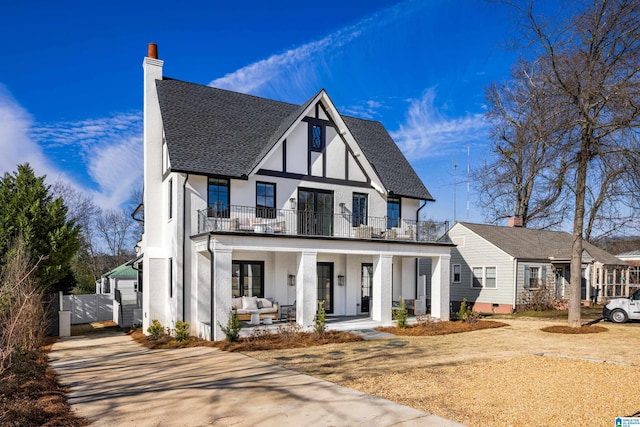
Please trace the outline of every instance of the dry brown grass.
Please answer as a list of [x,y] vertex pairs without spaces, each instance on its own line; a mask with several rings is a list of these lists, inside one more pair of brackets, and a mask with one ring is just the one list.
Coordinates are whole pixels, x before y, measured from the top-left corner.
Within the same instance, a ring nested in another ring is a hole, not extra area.
[[87,421],[75,416],[66,401],[65,395],[66,391],[58,382],[55,372],[47,366],[47,353],[50,349],[52,342],[36,351],[16,353],[11,367],[0,375],[0,426],[5,427],[22,426],[52,426],[71,427],[88,425]]
[[303,349],[250,352],[251,356],[426,411],[472,426],[606,426],[614,425],[614,417],[630,415],[640,410],[640,396],[629,391],[636,390],[640,377],[640,326],[607,324],[608,333],[582,335],[543,333],[542,328],[559,325],[557,321],[525,319],[504,319],[508,326],[469,333],[429,336],[407,336]]
[[469,332],[479,330],[496,328],[508,326],[506,323],[487,320],[482,320],[472,323],[457,321],[435,322],[427,322],[411,325],[405,328],[391,327],[379,327],[375,329],[379,331],[401,336],[433,336]]

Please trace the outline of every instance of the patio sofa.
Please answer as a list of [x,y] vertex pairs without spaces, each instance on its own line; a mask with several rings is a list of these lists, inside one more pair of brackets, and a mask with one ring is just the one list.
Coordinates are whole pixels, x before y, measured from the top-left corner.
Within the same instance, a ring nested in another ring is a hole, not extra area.
[[272,298],[244,297],[232,298],[232,310],[236,311],[239,320],[250,320],[251,316],[251,312],[259,312],[261,320],[266,316],[270,316],[277,320],[278,316],[278,303],[274,302]]

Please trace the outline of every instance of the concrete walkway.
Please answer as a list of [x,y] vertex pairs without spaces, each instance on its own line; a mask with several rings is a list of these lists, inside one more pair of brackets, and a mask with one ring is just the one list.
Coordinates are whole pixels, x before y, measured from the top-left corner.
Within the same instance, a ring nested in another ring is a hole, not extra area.
[[54,345],[49,357],[63,385],[70,387],[69,402],[79,416],[87,418],[96,426],[361,426],[461,426],[456,423],[433,415],[257,360],[241,354],[224,352],[213,348],[196,348],[169,350],[147,350],[122,333],[102,333],[61,339]]

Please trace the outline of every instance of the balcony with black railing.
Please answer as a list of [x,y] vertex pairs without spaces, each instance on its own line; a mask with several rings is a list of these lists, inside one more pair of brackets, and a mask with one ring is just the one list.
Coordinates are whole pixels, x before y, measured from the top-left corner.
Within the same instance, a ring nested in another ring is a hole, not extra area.
[[336,238],[407,241],[431,243],[439,242],[448,230],[448,222],[420,221],[382,217],[361,217],[349,213],[333,214],[326,214],[313,211],[303,211],[229,205],[223,208],[217,207],[204,209],[198,212],[198,233],[240,233],[268,235],[310,236]]

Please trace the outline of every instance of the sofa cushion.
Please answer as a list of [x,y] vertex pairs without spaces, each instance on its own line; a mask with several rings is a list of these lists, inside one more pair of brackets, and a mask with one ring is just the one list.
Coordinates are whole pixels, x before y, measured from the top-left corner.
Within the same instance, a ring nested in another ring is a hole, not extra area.
[[243,295],[242,300],[242,309],[247,310],[256,310],[258,309],[257,302],[257,297],[244,297]]
[[259,304],[259,308],[272,308],[273,306],[273,305],[272,301],[266,298],[259,298],[258,300]]
[[237,298],[232,298],[232,309],[239,310],[237,309],[242,309],[242,298],[240,297],[235,297]]

